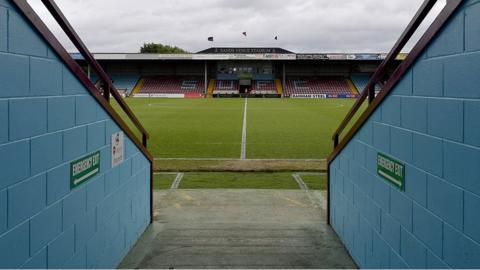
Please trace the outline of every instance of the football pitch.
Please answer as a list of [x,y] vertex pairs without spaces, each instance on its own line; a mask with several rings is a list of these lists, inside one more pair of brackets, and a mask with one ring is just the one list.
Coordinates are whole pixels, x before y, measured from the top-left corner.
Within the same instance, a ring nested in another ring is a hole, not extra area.
[[147,147],[157,160],[184,160],[195,159],[208,161],[223,160],[262,159],[320,160],[326,158],[333,148],[331,136],[354,102],[352,99],[197,99],[165,99],[129,98],[125,100],[151,135]]

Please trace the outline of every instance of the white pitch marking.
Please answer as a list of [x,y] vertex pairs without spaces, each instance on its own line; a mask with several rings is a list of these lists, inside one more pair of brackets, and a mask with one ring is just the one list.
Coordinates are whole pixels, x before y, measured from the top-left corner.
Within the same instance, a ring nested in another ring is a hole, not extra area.
[[[239,161],[242,159],[234,158],[156,158],[153,160],[164,161],[174,161],[178,160],[195,161]],[[311,161],[326,161],[326,159],[245,159],[243,160],[252,161],[293,161],[291,162],[300,161],[306,162]]]
[[248,98],[245,98],[244,114],[243,123],[242,134],[241,153],[240,159],[243,160],[247,159],[246,158],[246,151],[247,133],[247,112],[248,102]]
[[301,177],[298,173],[294,173],[293,175],[292,173],[292,176],[298,184],[301,190],[305,190],[306,191],[308,190],[308,186],[305,183]]
[[178,173],[173,183],[172,184],[170,189],[178,189],[178,187],[184,175],[184,173]]

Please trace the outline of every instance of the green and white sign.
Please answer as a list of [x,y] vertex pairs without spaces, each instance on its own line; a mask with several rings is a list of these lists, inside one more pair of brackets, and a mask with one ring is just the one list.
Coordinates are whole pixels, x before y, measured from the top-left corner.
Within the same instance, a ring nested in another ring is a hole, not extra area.
[[88,180],[100,172],[100,152],[98,151],[94,153],[84,157],[75,161],[70,163],[71,181],[71,187],[72,189],[77,187],[84,183]]
[[377,171],[378,175],[382,177],[389,182],[398,188],[403,191],[405,190],[405,164],[381,153],[377,153]]

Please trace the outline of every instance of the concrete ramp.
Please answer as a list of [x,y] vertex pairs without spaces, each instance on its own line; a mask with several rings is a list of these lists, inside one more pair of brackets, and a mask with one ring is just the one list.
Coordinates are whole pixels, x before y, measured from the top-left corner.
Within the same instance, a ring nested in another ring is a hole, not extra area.
[[308,191],[248,190],[171,190],[157,192],[155,198],[156,203],[155,222],[147,231],[121,264],[120,268],[277,268],[355,268],[356,266],[333,231],[327,226],[324,200],[321,192]]

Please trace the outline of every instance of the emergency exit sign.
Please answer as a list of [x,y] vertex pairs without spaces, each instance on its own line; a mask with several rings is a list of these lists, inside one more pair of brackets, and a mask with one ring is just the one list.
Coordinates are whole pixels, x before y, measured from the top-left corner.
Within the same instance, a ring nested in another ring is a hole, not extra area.
[[100,169],[100,152],[98,151],[94,153],[81,158],[75,161],[70,163],[70,173],[71,171],[70,179],[71,189],[75,188],[81,185],[94,176],[99,173]]
[[405,190],[405,164],[390,157],[381,153],[377,153],[377,172],[379,176],[380,176],[398,188],[403,191]]

